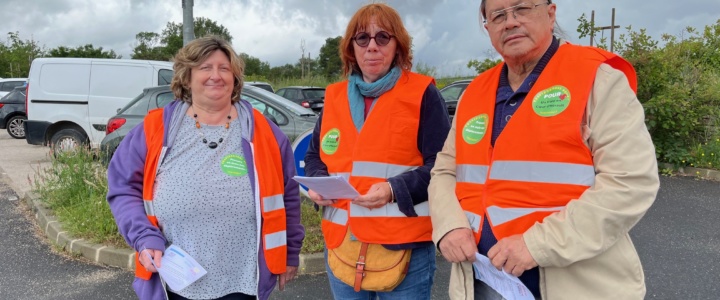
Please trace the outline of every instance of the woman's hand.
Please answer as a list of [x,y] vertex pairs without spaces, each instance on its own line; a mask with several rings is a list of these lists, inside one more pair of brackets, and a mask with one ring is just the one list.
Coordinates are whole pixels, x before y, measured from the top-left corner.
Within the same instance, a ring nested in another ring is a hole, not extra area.
[[392,193],[388,182],[378,182],[380,183],[373,184],[365,195],[362,195],[357,198],[353,200],[353,204],[363,206],[369,208],[378,208],[384,206],[392,200]]
[[[139,254],[139,260],[142,265],[147,271],[155,273],[157,272],[156,265],[159,269],[161,266],[161,259],[164,251],[159,250],[147,249],[143,249]],[[150,258],[150,257],[152,257],[152,263]],[[152,265],[154,261],[155,266]]]
[[279,290],[282,291],[284,290],[286,284],[291,281],[296,277],[297,269],[299,267],[293,266],[287,266],[286,268],[286,272],[282,274],[279,275]]
[[335,203],[335,199],[328,199],[330,200],[323,199],[323,197],[318,194],[311,189],[309,191],[308,189],[308,194],[311,200],[316,204],[320,206],[327,206],[331,205]]

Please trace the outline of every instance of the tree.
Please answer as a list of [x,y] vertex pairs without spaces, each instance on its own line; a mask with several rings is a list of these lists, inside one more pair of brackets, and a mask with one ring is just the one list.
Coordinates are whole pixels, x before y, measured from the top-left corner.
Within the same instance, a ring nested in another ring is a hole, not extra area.
[[301,72],[299,62],[298,65],[286,64],[282,66],[272,67],[270,70],[268,77],[276,80],[284,78],[301,78]]
[[[183,23],[168,22],[165,29],[160,34],[152,32],[141,32],[136,35],[136,46],[133,50],[132,59],[170,60],[183,45]],[[227,28],[207,18],[200,17],[195,19],[194,28],[195,37],[197,38],[209,35],[216,35],[232,44],[232,37]]]
[[107,51],[103,51],[103,47],[96,48],[91,44],[87,44],[73,49],[64,46],[60,46],[49,51],[48,54],[49,57],[69,57],[92,58],[109,58],[113,59],[122,58],[119,56],[112,50]]
[[[174,56],[183,45],[183,24],[181,23],[168,22],[166,27],[161,34],[161,42],[165,44],[165,53]],[[232,37],[229,32],[228,29],[207,18],[201,17],[195,19],[194,29],[195,37],[198,38],[210,35],[216,35],[230,43],[232,43]]]
[[240,57],[244,60],[245,64],[245,75],[254,75],[265,76],[270,73],[270,67],[268,63],[262,61],[258,58],[249,55],[245,53],[240,53]]
[[169,60],[172,56],[165,53],[162,45],[160,41],[161,37],[158,33],[150,32],[141,32],[136,35],[136,45],[131,56],[131,58],[135,59],[156,60],[161,61],[165,61]]
[[502,60],[500,59],[496,59],[486,58],[482,61],[481,61],[474,59],[469,61],[467,65],[468,69],[473,69],[479,74],[493,67],[502,62]]
[[322,75],[329,79],[335,78],[341,75],[342,69],[342,62],[340,56],[339,49],[339,45],[342,38],[341,36],[338,36],[334,38],[327,38],[324,45],[320,49],[320,53],[317,60],[317,66]]
[[0,43],[0,77],[28,77],[30,66],[33,59],[38,57],[42,57],[45,52],[43,48],[39,47],[37,42],[33,40],[21,40],[19,36],[19,32],[8,32],[8,39],[6,43]]

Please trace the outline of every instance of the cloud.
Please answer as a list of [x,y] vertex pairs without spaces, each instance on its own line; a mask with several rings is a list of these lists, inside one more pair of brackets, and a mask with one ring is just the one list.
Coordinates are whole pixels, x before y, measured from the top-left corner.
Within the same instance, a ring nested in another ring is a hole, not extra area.
[[[0,16],[0,41],[6,40],[6,32],[19,32],[22,39],[32,39],[49,48],[60,46],[76,47],[88,43],[106,50],[112,50],[128,59],[135,44],[135,35],[142,31],[161,32],[168,22],[182,23],[181,0],[107,0],[103,1],[81,0],[4,0]],[[320,48],[328,37],[342,35],[352,14],[369,0],[337,0],[195,0],[194,17],[206,17],[226,27],[234,38],[233,44],[237,51],[247,53],[275,66],[297,62],[302,54],[301,41],[305,43],[306,52],[317,58]],[[415,62],[435,67],[440,75],[468,75],[472,72],[465,67],[468,61],[495,55],[478,17],[479,0],[384,0],[399,11],[412,38]],[[679,35],[685,27],[690,26],[700,29],[720,19],[720,3],[716,0],[692,0],[669,2],[626,0],[582,1],[556,0],[558,22],[573,43],[588,44],[589,38],[579,39],[577,34],[578,18],[583,12],[589,20],[591,11],[595,10],[596,24],[603,26],[610,25],[612,8],[616,9],[615,23],[622,27],[616,31],[616,37],[628,31],[624,28],[631,25],[634,30],[644,28],[657,41],[663,33]],[[609,37],[611,32],[605,31],[604,36]]]

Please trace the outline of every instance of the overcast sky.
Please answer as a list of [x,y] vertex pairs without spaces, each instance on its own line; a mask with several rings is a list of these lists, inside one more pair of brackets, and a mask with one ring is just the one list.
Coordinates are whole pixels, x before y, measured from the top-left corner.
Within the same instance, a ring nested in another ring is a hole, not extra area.
[[[141,31],[161,32],[168,22],[182,23],[182,0],[0,0],[3,4],[0,10],[0,41],[7,41],[7,32],[19,32],[22,40],[33,38],[48,49],[60,46],[75,47],[89,43],[129,58],[135,43],[135,35]],[[305,41],[306,50],[315,58],[326,38],[342,35],[351,15],[369,0],[195,0],[194,17],[207,17],[230,29],[236,51],[248,53],[274,66],[297,62],[301,55],[301,40]],[[399,11],[407,28],[414,40],[414,64],[423,63],[436,68],[440,76],[468,75],[472,72],[465,66],[470,59],[483,59],[493,52],[486,34],[479,21],[479,0],[388,0],[384,1]],[[627,32],[624,27],[631,25],[635,29],[645,28],[657,41],[663,33],[678,35],[687,25],[700,29],[720,19],[720,0],[652,1],[630,0],[597,0],[583,1],[557,0],[557,20],[573,43],[589,44],[589,38],[578,39],[576,30],[579,16],[584,13],[589,21],[591,11],[595,10],[596,25],[601,26],[610,25],[612,8],[616,9],[615,23],[621,26],[616,35]],[[609,41],[610,32],[606,30],[605,35]]]

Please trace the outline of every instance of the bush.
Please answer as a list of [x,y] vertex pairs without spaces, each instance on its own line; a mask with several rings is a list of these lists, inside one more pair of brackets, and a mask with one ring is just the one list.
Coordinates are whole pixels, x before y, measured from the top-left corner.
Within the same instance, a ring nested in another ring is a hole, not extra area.
[[98,153],[88,150],[80,150],[73,152],[63,153],[52,159],[50,167],[38,171],[33,188],[53,212],[66,230],[73,236],[83,238],[95,243],[109,244],[115,246],[125,246],[124,240],[120,235],[106,199],[107,185],[106,167],[95,159]]
[[658,42],[651,39],[644,30],[634,31],[628,26],[629,33],[620,35],[619,41],[615,44],[617,52],[633,64],[638,74],[638,97],[645,109],[647,126],[655,145],[658,160],[681,166],[697,159],[694,145],[703,144],[710,141],[717,136],[716,129],[718,125],[717,117],[720,113],[720,53],[716,50],[720,43],[720,20],[715,24],[706,27],[702,33],[688,26],[680,36],[663,35],[662,39],[664,43],[664,47],[658,47]]

